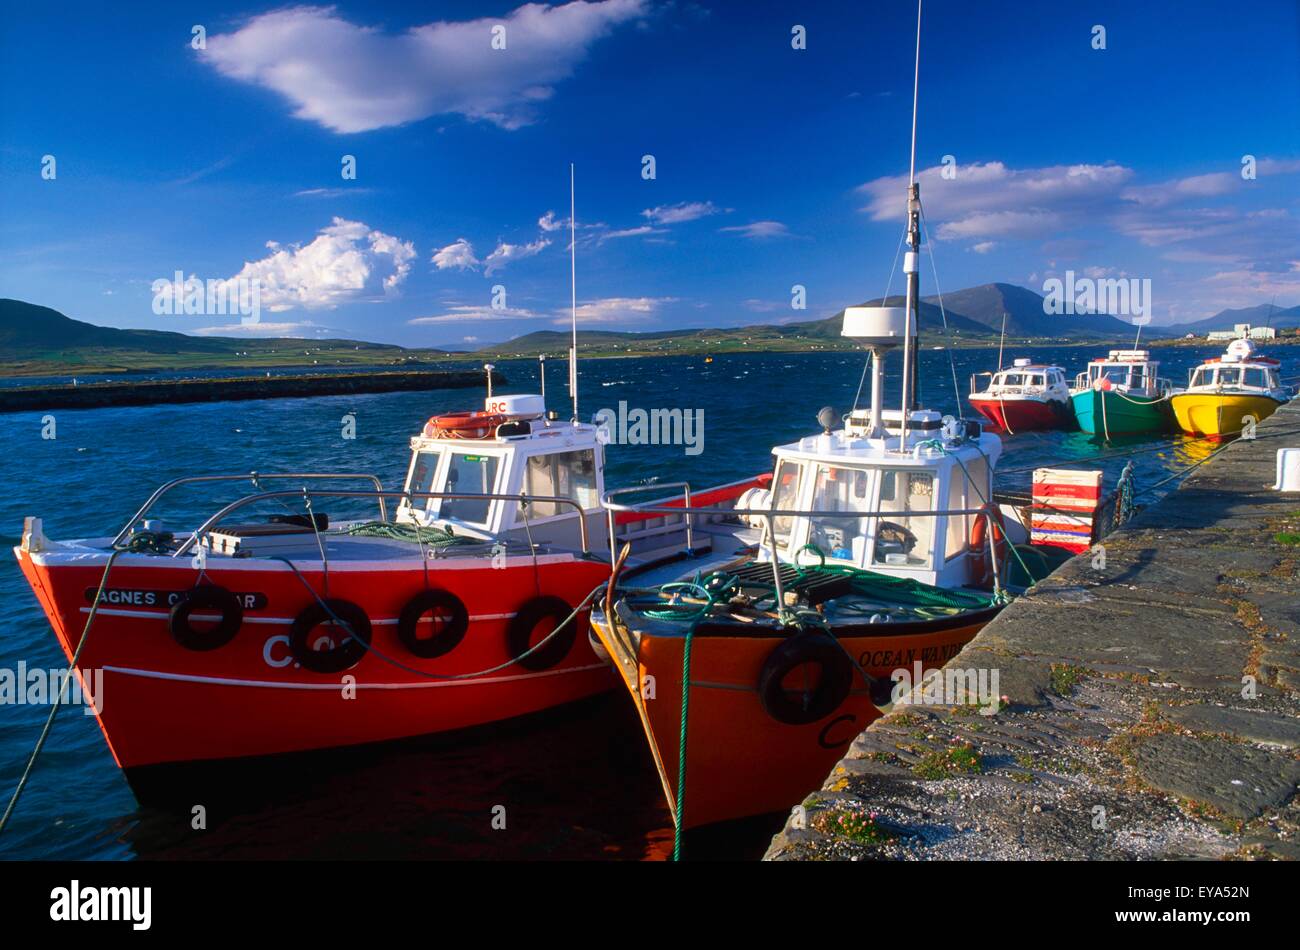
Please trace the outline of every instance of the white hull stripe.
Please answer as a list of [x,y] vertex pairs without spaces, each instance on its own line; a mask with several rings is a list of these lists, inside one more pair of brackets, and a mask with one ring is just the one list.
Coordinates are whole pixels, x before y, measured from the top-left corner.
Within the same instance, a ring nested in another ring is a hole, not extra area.
[[[222,686],[318,691],[322,690],[336,692],[343,688],[341,683],[298,683],[246,680],[220,677],[210,677],[108,666],[103,666],[105,671],[146,678]],[[453,680],[444,680],[403,683],[370,683],[359,681],[352,685],[358,689],[400,690],[466,686],[506,683],[589,671],[609,668],[603,662],[583,666],[513,675]]]
[[[96,615],[128,617],[156,620],[167,620],[170,613],[159,611],[133,610],[100,607]],[[251,624],[292,625],[295,618],[271,617],[252,617],[246,615],[241,622]],[[516,616],[515,612],[505,613],[473,615],[469,617],[470,622],[510,619]],[[221,619],[218,615],[197,613],[191,615],[191,620],[211,621],[215,622]],[[399,618],[371,619],[371,626],[394,625],[399,623]],[[81,607],[80,612],[87,615],[90,611],[90,607]],[[431,622],[422,618],[422,622]]]

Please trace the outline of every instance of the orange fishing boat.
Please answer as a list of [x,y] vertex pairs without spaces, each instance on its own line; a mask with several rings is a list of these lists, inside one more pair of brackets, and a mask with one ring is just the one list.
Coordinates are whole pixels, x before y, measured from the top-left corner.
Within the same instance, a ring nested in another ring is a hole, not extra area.
[[[945,665],[1006,603],[1003,569],[1012,547],[1029,539],[1013,510],[995,503],[991,489],[1002,442],[976,422],[947,417],[919,407],[915,388],[921,216],[919,187],[914,176],[907,192],[906,306],[846,308],[842,332],[872,352],[871,409],[840,415],[828,406],[818,415],[821,432],[777,448],[771,485],[749,488],[727,513],[690,504],[624,503],[619,490],[601,496],[611,515],[611,551],[620,518],[685,518],[687,531],[712,537],[705,556],[689,534],[680,559],[646,560],[645,551],[623,546],[603,599],[590,611],[594,647],[614,665],[639,714],[679,834],[685,828],[791,808],[820,784],[856,734],[904,694],[906,681]],[[898,409],[884,409],[884,357],[902,345],[902,396]]]
[[843,331],[873,351],[872,408],[840,417],[828,407],[818,417],[824,431],[774,449],[775,467],[770,484],[748,488],[728,512],[677,503],[623,504],[612,491],[602,501],[617,518],[697,517],[696,536],[712,536],[708,554],[659,561],[629,556],[617,564],[606,595],[590,614],[598,650],[611,660],[638,711],[679,829],[789,808],[820,783],[851,740],[894,700],[899,670],[924,672],[944,666],[1006,602],[1004,577],[1010,546],[1029,539],[1015,510],[993,502],[992,475],[1001,451],[1001,440],[975,422],[945,417],[912,404],[911,363],[904,360],[904,409],[883,409],[883,358],[895,345],[914,346],[915,323],[906,307],[865,307],[846,310]]

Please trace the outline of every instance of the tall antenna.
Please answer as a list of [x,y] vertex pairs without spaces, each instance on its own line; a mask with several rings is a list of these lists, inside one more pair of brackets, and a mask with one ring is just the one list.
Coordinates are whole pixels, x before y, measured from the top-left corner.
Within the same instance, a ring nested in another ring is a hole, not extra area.
[[905,450],[906,446],[909,415],[915,404],[914,372],[918,368],[913,365],[915,355],[912,340],[913,319],[919,320],[919,276],[920,210],[919,187],[916,181],[916,141],[919,91],[919,67],[921,32],[921,0],[918,1],[910,164],[909,169],[907,251],[904,258],[904,270],[907,283],[902,392],[900,450]]
[[569,383],[572,401],[572,417],[574,422],[578,421],[577,350],[576,289],[576,238],[574,164],[570,164],[571,182],[571,208],[570,219],[571,241],[571,329],[572,333],[569,366]]

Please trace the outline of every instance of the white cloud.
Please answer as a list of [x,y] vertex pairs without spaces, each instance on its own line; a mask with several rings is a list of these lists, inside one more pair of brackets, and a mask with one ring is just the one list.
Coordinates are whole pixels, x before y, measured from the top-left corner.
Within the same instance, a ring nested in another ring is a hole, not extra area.
[[962,239],[980,237],[1030,237],[1053,233],[1063,226],[1063,216],[1057,212],[1036,210],[1023,212],[1015,211],[978,212],[965,216],[955,221],[942,223],[935,234],[940,240]]
[[540,238],[528,244],[518,245],[501,242],[483,261],[485,275],[490,275],[502,269],[508,264],[518,260],[534,256],[551,244],[548,240]]
[[407,321],[407,325],[418,326],[471,321],[476,322],[535,319],[544,316],[527,309],[505,307],[499,309],[481,305],[454,305],[446,308],[445,312],[438,315],[415,318]]
[[455,242],[442,248],[434,253],[432,261],[439,270],[445,270],[453,267],[459,270],[476,269],[480,264],[474,253],[472,245],[464,238],[458,238]]
[[[1116,164],[1079,164],[1015,170],[998,161],[957,166],[955,178],[943,178],[943,165],[921,170],[917,175],[926,216],[932,222],[941,222],[937,237],[952,239],[983,237],[1041,237],[1060,229],[1067,219],[1095,212],[1098,200],[1116,200],[1122,187],[1133,178],[1133,170]],[[903,221],[906,213],[907,177],[902,175],[873,179],[857,189],[869,199],[864,209],[876,221]]]
[[433,253],[432,261],[439,271],[454,268],[461,271],[483,269],[484,275],[491,275],[501,270],[508,264],[537,254],[550,245],[550,241],[542,237],[528,244],[515,244],[499,241],[496,248],[481,260],[476,257],[471,243],[466,238],[459,238],[454,242]]
[[193,335],[206,336],[273,337],[306,338],[312,333],[321,333],[327,329],[309,321],[271,323],[263,322],[248,324],[239,323],[228,325],[204,327],[190,331]]
[[393,293],[406,277],[416,253],[412,243],[371,228],[363,223],[336,217],[309,244],[283,246],[273,241],[266,243],[272,252],[267,258],[247,263],[231,280],[259,281],[262,308],[275,312],[301,307],[309,309],[332,308],[340,304]]
[[968,249],[979,254],[985,254],[989,253],[997,247],[997,243],[992,241],[984,241],[973,245]]
[[[577,308],[577,319],[579,324],[602,323],[628,323],[643,324],[656,313],[663,304],[675,302],[677,298],[667,297],[660,298],[644,297],[634,298],[615,297],[597,299],[579,304]],[[569,324],[570,314],[568,309],[556,312],[563,314],[553,321],[558,324]]]
[[[338,133],[353,133],[400,125],[439,114],[456,114],[514,130],[535,121],[538,104],[553,96],[555,84],[569,77],[590,47],[615,27],[642,16],[646,0],[579,0],[555,7],[529,2],[506,16],[457,22],[439,21],[394,34],[348,21],[333,7],[296,6],[255,16],[234,33],[210,35],[201,56],[223,75],[275,91],[291,102],[296,117],[315,122]],[[492,49],[493,26],[505,27],[506,49]]]
[[716,206],[710,201],[702,202],[683,202],[643,210],[641,214],[655,224],[666,225],[681,223],[720,213],[727,209],[722,209]]
[[645,225],[625,229],[609,231],[600,235],[600,241],[629,237],[633,237],[667,233],[667,229],[654,227],[649,225]]
[[720,231],[737,233],[746,238],[757,240],[787,237],[793,236],[785,224],[777,221],[763,220],[740,226],[722,227]]
[[300,190],[294,193],[294,197],[336,198],[370,193],[372,189],[360,187],[352,188],[327,188],[320,187],[316,188]]

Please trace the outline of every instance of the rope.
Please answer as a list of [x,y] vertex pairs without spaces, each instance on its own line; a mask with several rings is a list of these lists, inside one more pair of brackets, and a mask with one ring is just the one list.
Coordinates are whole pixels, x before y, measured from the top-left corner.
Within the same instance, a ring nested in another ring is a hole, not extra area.
[[0,834],[4,831],[28,782],[46,741],[86,642],[101,601],[112,568],[119,554],[143,552],[166,543],[163,536],[150,532],[140,532],[128,538],[125,544],[114,548],[107,561],[83,630],[50,711],[17,785],[0,820]]
[[367,651],[385,662],[412,675],[435,680],[458,680],[471,679],[500,671],[530,656],[541,649],[579,615],[603,589],[603,584],[597,587],[583,599],[575,609],[543,639],[518,656],[494,667],[470,673],[452,674],[438,674],[420,670],[409,666],[394,658],[390,657],[355,635],[350,625],[339,617],[317,593],[291,560],[282,556],[271,556],[270,560],[278,560],[288,565],[298,579],[327,614],[332,622],[347,632],[348,638],[357,642]]
[[698,616],[686,631],[683,649],[682,682],[682,694],[680,718],[677,783],[675,801],[673,861],[677,862],[681,860],[681,851],[687,782],[687,741],[688,733],[691,663],[694,631],[699,621]]
[[[937,297],[943,323],[951,372],[958,416],[964,421],[964,405],[960,393],[955,366],[955,359],[953,355],[952,340],[941,291],[939,284],[936,265],[923,209],[919,214],[923,234],[930,259]],[[1003,411],[1005,422],[1005,407]]]
[[377,537],[435,547],[478,544],[482,543],[472,538],[457,536],[451,531],[434,526],[422,526],[415,524],[401,524],[386,522],[372,521],[348,527],[344,533],[350,536]]

